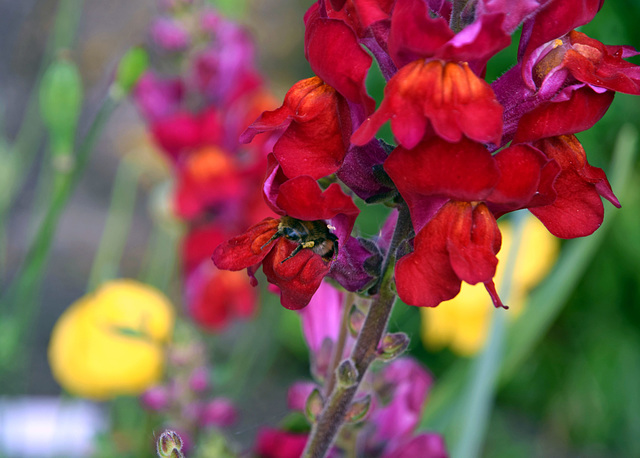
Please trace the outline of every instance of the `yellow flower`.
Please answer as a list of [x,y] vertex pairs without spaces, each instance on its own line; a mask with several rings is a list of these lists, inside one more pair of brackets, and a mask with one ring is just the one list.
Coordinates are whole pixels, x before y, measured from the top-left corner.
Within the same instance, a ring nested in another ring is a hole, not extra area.
[[163,362],[163,346],[169,340],[174,320],[174,310],[168,299],[158,290],[133,280],[122,279],[106,283],[94,293],[86,295],[75,302],[61,315],[53,329],[48,352],[49,362],[54,377],[63,388],[76,396],[102,400],[125,394],[136,395],[158,381],[162,374]]
[[[470,285],[463,282],[460,293],[453,299],[442,303],[436,308],[421,308],[422,323],[421,327],[422,341],[428,349],[436,350],[448,346],[456,353],[465,356],[473,355],[482,348],[486,340],[493,306],[483,284]],[[558,242],[535,217],[527,214],[518,250],[514,268],[511,274],[511,292],[508,298],[502,297],[504,303],[510,307],[509,316],[512,319],[522,311],[530,290],[543,279],[555,262],[558,250]],[[502,248],[498,255],[499,262],[495,278],[496,288],[500,291],[506,263],[508,258],[512,243],[512,231],[508,223],[499,223],[503,237]]]

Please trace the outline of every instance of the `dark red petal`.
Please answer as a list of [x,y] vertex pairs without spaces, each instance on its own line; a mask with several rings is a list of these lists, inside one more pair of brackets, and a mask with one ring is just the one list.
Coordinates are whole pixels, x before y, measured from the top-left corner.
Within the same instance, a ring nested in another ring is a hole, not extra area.
[[501,243],[501,234],[493,216],[485,204],[481,203],[473,208],[469,203],[452,203],[457,207],[458,215],[452,220],[446,247],[450,255],[451,266],[458,277],[469,284],[483,283],[491,281],[494,275],[498,261],[496,255],[500,249]]
[[556,200],[550,205],[533,208],[529,209],[535,216],[539,218],[551,233],[562,238],[572,238],[589,235],[595,231],[602,223],[604,215],[604,209],[600,196],[607,198],[615,205],[619,207],[619,203],[613,194],[605,174],[601,169],[589,165],[582,147],[574,136],[563,136],[546,139],[536,143],[537,147],[560,165],[561,171],[554,184],[557,194]]
[[391,79],[385,88],[383,101],[377,111],[361,125],[351,138],[352,143],[361,145],[369,141],[380,127],[387,119],[391,119],[391,128],[399,143],[406,148],[412,148],[424,138],[428,119],[437,135],[451,142],[458,142],[464,135],[479,142],[499,144],[502,133],[502,122],[503,109],[489,85],[474,74],[468,65],[449,62],[418,60],[403,67]]
[[537,48],[550,40],[561,37],[573,29],[590,22],[602,6],[604,0],[550,0],[545,5],[530,21],[525,22],[523,29],[519,53],[526,60],[529,54]]
[[460,215],[455,206],[447,204],[441,210],[416,236],[414,242],[414,252],[401,258],[396,265],[395,271],[396,285],[399,296],[406,304],[425,307],[435,307],[443,301],[448,300],[456,296],[460,289],[461,281],[451,266],[447,242],[451,221]]
[[622,92],[636,95],[640,95],[640,67],[622,59],[625,50],[618,50],[619,54],[610,54],[608,48],[598,41],[576,31],[572,31],[569,35],[571,47],[564,56],[563,65],[570,69],[573,76],[580,81],[617,92]]
[[241,143],[248,143],[259,133],[285,128],[290,124],[298,106],[305,96],[322,85],[323,83],[319,78],[315,77],[299,81],[286,93],[283,105],[275,110],[263,112],[261,116],[244,131],[240,137]]
[[194,321],[205,328],[216,331],[224,329],[234,317],[245,318],[251,316],[257,303],[257,297],[256,290],[251,286],[250,281],[243,273],[219,270],[208,262],[194,271],[185,279],[186,301],[187,309]]
[[351,120],[347,103],[334,89],[325,84],[313,91],[301,101],[297,108],[293,121],[275,144],[273,151],[285,174],[290,177],[302,175],[309,175],[316,179],[336,172],[341,165],[347,152],[349,139],[351,135]]
[[494,156],[497,165],[500,171],[500,178],[496,186],[486,200],[494,204],[500,204],[504,206],[510,206],[514,209],[519,208],[529,202],[538,189],[542,169],[549,160],[540,151],[528,145],[522,144],[517,144],[504,149]]
[[192,149],[200,145],[201,139],[201,132],[200,125],[197,119],[189,113],[181,112],[170,117],[162,119],[151,126],[152,135],[159,146],[163,149],[175,160],[182,151]]
[[533,141],[543,138],[580,132],[591,128],[606,112],[614,98],[614,92],[609,91],[598,93],[586,86],[572,92],[571,99],[560,102],[547,102],[540,105],[533,110],[523,115],[518,124],[517,130],[513,142],[518,143]]
[[391,30],[388,45],[390,54],[395,64],[399,68],[417,59],[434,56],[441,47],[456,35],[449,27],[447,21],[442,18],[431,18],[423,0],[403,0],[396,3],[391,20]]
[[416,148],[409,150],[398,146],[385,161],[384,168],[396,185],[403,197],[415,194],[445,196],[453,200],[468,201],[484,200],[499,180],[499,171],[494,158],[484,146],[466,139],[456,143],[451,143],[435,137],[419,144]]
[[273,249],[268,254],[263,263],[263,271],[269,282],[278,286],[281,292],[281,303],[285,308],[295,310],[301,309],[307,305],[320,285],[324,277],[330,271],[330,266],[323,261],[321,257],[310,250],[304,249],[291,258],[284,261],[298,245],[284,238],[280,238]]
[[228,238],[217,224],[207,224],[209,225],[192,228],[182,240],[181,247],[181,258],[183,270],[188,273],[197,267],[204,261],[209,259],[217,246]]
[[350,101],[364,105],[367,115],[375,110],[375,101],[367,94],[365,82],[372,59],[360,45],[354,31],[346,24],[340,20],[323,18],[317,13],[305,16],[306,31],[305,36],[305,55],[310,64],[313,71],[323,80]]
[[477,72],[484,70],[487,61],[501,50],[508,46],[511,42],[510,33],[505,30],[505,17],[511,17],[511,13],[507,16],[501,12],[499,13],[483,14],[470,25],[466,27],[456,35],[455,39],[447,42],[437,54],[438,58],[445,60],[469,62]]
[[339,238],[344,241],[349,237],[359,210],[350,197],[345,194],[337,183],[331,184],[324,192],[315,180],[308,176],[299,176],[280,185],[279,194],[276,200],[277,206],[288,215],[294,218],[308,221],[338,219],[342,226],[336,232]]
[[215,250],[212,257],[215,264],[219,269],[228,270],[241,270],[260,263],[267,255],[273,246],[274,241],[263,247],[278,230],[279,220],[271,218],[266,219],[252,226],[243,233],[219,245]]

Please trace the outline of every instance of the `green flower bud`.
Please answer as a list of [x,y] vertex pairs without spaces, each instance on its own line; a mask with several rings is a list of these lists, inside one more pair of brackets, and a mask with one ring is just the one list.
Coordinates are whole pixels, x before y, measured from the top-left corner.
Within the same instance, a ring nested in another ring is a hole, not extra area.
[[66,57],[61,57],[52,63],[45,72],[41,80],[39,94],[40,110],[43,121],[49,133],[51,150],[54,158],[54,166],[62,171],[70,166],[71,154],[74,148],[74,142],[78,118],[81,112],[83,96],[83,89],[80,75],[75,64]]
[[124,55],[120,61],[117,71],[115,81],[115,85],[125,94],[129,93],[147,69],[149,60],[147,51],[141,47],[131,47]]

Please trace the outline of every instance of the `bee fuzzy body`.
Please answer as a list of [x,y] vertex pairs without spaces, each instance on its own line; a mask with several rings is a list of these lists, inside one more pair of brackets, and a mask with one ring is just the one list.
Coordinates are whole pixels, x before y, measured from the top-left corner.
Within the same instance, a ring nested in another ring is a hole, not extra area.
[[262,248],[281,236],[298,244],[298,245],[283,262],[287,261],[303,249],[310,249],[315,253],[321,256],[324,261],[329,262],[338,254],[338,239],[336,235],[330,232],[330,228],[324,220],[305,221],[296,219],[288,216],[283,216],[280,221],[277,232],[274,235]]

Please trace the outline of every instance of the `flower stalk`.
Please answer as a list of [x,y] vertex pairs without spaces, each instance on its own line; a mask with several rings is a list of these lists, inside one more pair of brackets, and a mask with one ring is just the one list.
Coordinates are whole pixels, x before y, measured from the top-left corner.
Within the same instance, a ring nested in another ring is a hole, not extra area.
[[[376,359],[378,345],[386,329],[389,318],[397,297],[393,288],[395,259],[398,246],[411,234],[412,228],[408,209],[404,204],[400,209],[398,220],[390,247],[385,260],[382,271],[379,292],[370,307],[361,332],[358,337],[350,358],[354,362],[357,373],[357,379],[355,384],[349,387],[339,384],[335,384],[322,412],[314,426],[302,456],[306,458],[320,458],[326,455],[345,419],[346,414],[360,385],[371,363]],[[334,374],[332,380],[336,379]]]

